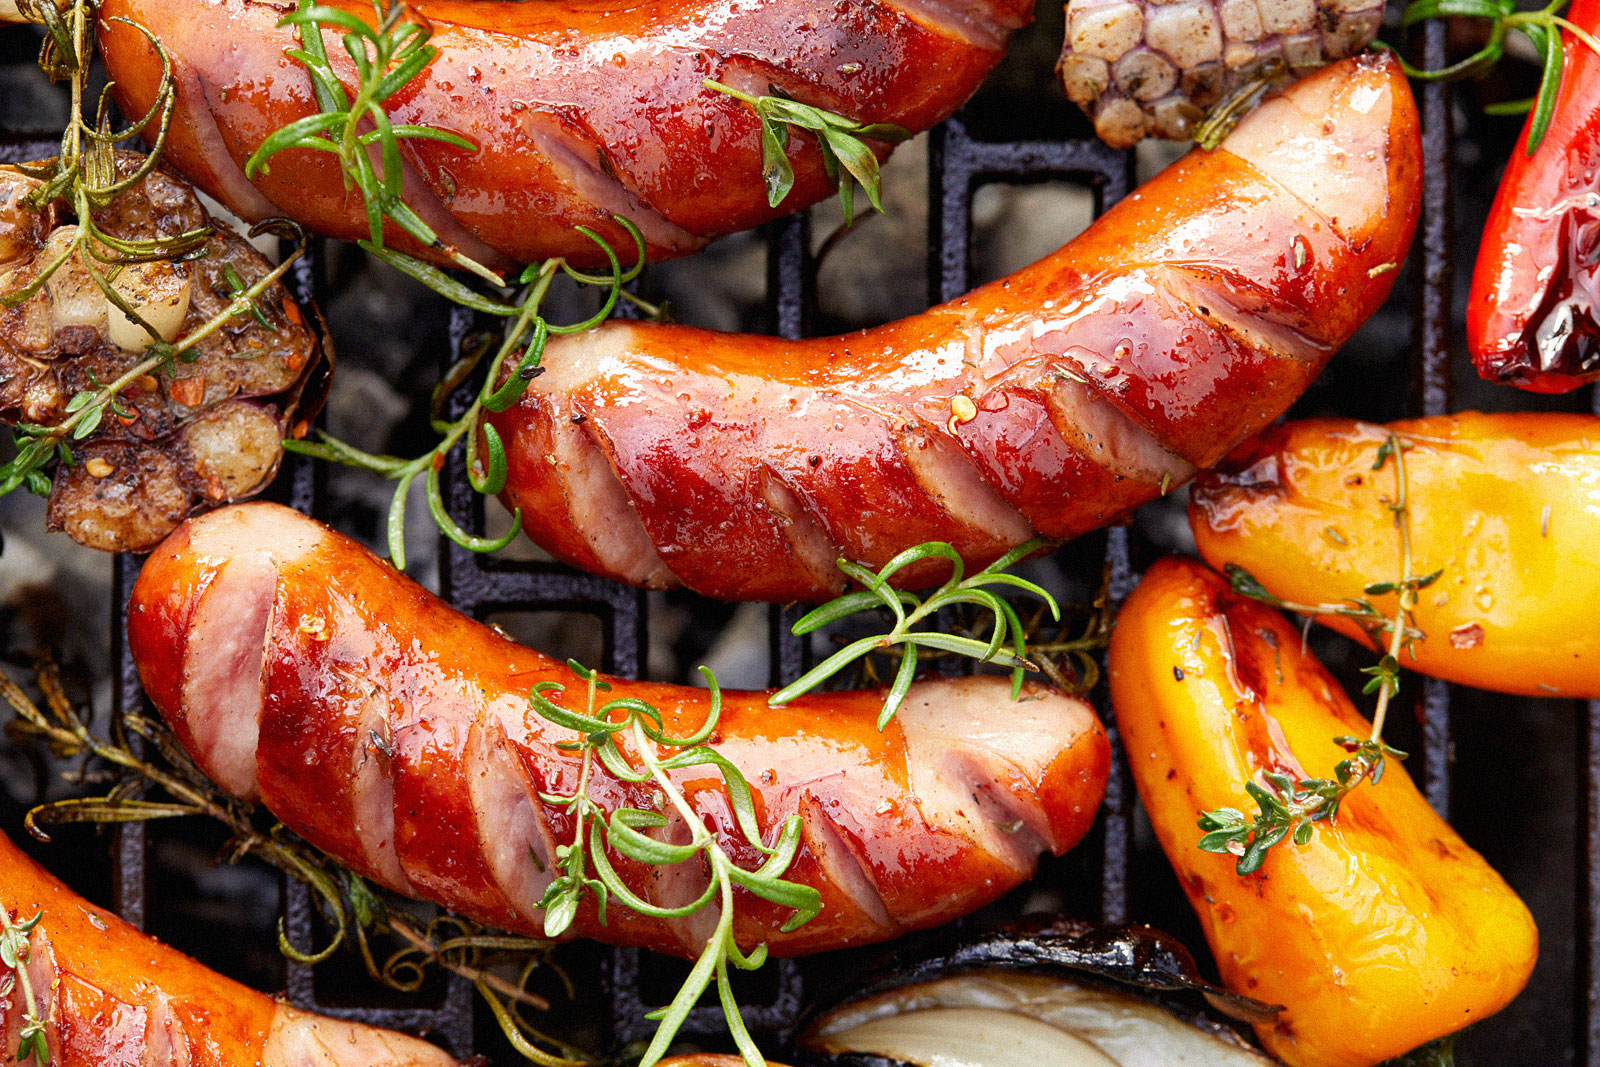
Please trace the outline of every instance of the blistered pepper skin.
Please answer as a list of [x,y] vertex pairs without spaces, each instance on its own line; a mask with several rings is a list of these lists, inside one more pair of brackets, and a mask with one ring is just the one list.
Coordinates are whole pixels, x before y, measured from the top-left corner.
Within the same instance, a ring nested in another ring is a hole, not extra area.
[[[1459,414],[1379,425],[1334,419],[1307,420],[1274,427],[1195,483],[1189,515],[1199,553],[1215,568],[1238,563],[1276,596],[1297,603],[1333,603],[1364,596],[1365,587],[1399,576],[1398,540],[1388,505],[1395,491],[1393,467],[1370,470],[1390,428],[1410,446],[1405,453],[1415,575],[1443,572],[1420,595],[1413,619],[1425,636],[1401,656],[1402,667],[1474,687],[1531,696],[1600,697],[1600,629],[1592,623],[1600,595],[1600,504],[1592,495],[1600,482],[1600,417],[1556,413]],[[1319,621],[1361,640],[1362,628],[1349,618],[1323,617]],[[1378,611],[1393,612],[1394,596],[1367,596]]]
[[1364,783],[1347,796],[1333,824],[1319,823],[1309,844],[1273,846],[1258,872],[1240,877],[1234,856],[1200,851],[1196,821],[1201,812],[1225,807],[1257,811],[1243,785],[1271,770],[1296,778],[1329,777],[1345,753],[1332,739],[1344,735],[1366,736],[1370,727],[1336,683],[1302,647],[1298,630],[1276,611],[1232,593],[1224,579],[1194,560],[1171,558],[1154,565],[1119,614],[1110,649],[1110,686],[1118,724],[1141,799],[1155,832],[1200,920],[1227,987],[1284,1007],[1277,1020],[1256,1030],[1266,1049],[1293,1067],[1370,1067],[1488,1016],[1509,1003],[1525,985],[1537,956],[1538,933],[1526,907],[1498,874],[1433,811],[1397,761],[1391,760],[1379,784]]

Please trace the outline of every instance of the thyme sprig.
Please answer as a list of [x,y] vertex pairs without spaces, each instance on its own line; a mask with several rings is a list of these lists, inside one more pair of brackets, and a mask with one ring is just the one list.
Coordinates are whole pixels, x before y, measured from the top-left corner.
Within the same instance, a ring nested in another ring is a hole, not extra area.
[[10,969],[23,994],[25,1010],[19,1032],[19,1042],[13,1062],[21,1063],[31,1059],[40,1067],[48,1067],[50,1058],[45,1020],[39,1014],[37,998],[27,966],[31,949],[30,934],[42,921],[42,910],[29,919],[13,918],[4,907],[0,907],[0,963]]
[[791,192],[796,178],[788,154],[790,128],[806,130],[815,136],[827,178],[837,187],[845,226],[854,221],[854,182],[859,182],[872,208],[883,214],[880,165],[867,140],[896,144],[913,136],[909,130],[891,123],[864,123],[791,99],[774,88],[773,94],[757,97],[708,78],[702,85],[736,98],[752,108],[760,120],[763,176],[769,205],[776,208]]
[[[452,393],[472,376],[485,354],[485,347],[471,347],[444,375],[433,391],[430,422],[441,438],[432,450],[412,459],[368,453],[319,430],[316,441],[285,440],[284,447],[290,451],[372,471],[397,482],[385,528],[392,563],[401,570],[406,566],[404,520],[409,489],[418,476],[425,478],[427,504],[435,524],[453,542],[474,552],[493,552],[509,544],[520,532],[520,509],[515,512],[509,530],[499,538],[480,537],[461,528],[450,515],[443,499],[441,476],[447,457],[464,438],[469,481],[474,491],[488,496],[501,492],[507,477],[507,458],[499,433],[483,419],[484,412],[501,413],[520,401],[540,369],[548,336],[580,332],[598,325],[612,313],[626,283],[636,277],[645,262],[643,237],[629,221],[618,220],[635,240],[639,254],[634,266],[624,271],[614,251],[596,232],[580,226],[580,230],[603,250],[612,268],[608,275],[592,275],[574,270],[559,258],[526,268],[519,279],[525,289],[513,303],[501,303],[479,296],[434,267],[385,249],[383,257],[438,288],[460,291],[457,300],[484,313],[510,319],[480,385],[464,413],[452,420],[443,415]],[[604,286],[607,292],[599,311],[576,324],[551,324],[539,311],[556,274],[563,273],[582,284]],[[513,368],[500,383],[508,360]]]
[[[650,1067],[662,1058],[691,1009],[714,980],[730,1034],[748,1066],[761,1067],[766,1063],[748,1032],[730,986],[729,967],[757,970],[768,957],[764,943],[745,955],[733,935],[736,885],[794,912],[780,929],[787,933],[812,920],[822,909],[817,889],[781,879],[798,852],[802,825],[799,814],[789,814],[772,846],[763,841],[749,782],[731,762],[705,743],[715,730],[721,714],[721,695],[713,673],[702,667],[711,698],[706,718],[696,731],[682,738],[666,735],[660,711],[637,698],[617,698],[597,707],[599,695],[612,687],[593,671],[569,660],[568,667],[586,686],[585,711],[575,712],[555,704],[544,694],[564,691],[562,683],[539,682],[529,696],[535,711],[551,723],[579,734],[579,740],[560,746],[583,755],[578,791],[569,796],[540,793],[544,803],[568,809],[575,823],[573,840],[556,848],[560,871],[542,898],[547,936],[557,937],[569,927],[585,894],[593,894],[602,923],[610,900],[642,915],[666,919],[687,916],[714,904],[718,910],[718,923],[671,1004],[651,1015],[661,1022],[639,1065]],[[711,766],[721,776],[743,840],[767,857],[757,870],[742,869],[730,858],[667,772],[694,766]],[[619,878],[608,856],[608,849],[651,867],[697,862],[710,870],[707,886],[699,898],[676,909],[658,906],[637,895]],[[636,784],[652,783],[690,832],[688,843],[670,844],[650,836],[647,831],[668,826],[669,818],[659,810],[619,808],[607,817],[586,793],[595,761],[616,779]],[[616,742],[625,735],[634,759],[630,761]],[[663,759],[659,749],[677,750]]]
[[[122,823],[195,816],[217,821],[230,835],[224,854],[230,863],[252,855],[310,888],[334,933],[323,949],[307,953],[294,948],[280,924],[279,947],[286,957],[310,965],[326,959],[343,945],[354,945],[372,979],[400,992],[417,992],[435,967],[471,980],[490,1006],[508,1037],[530,1060],[545,1067],[582,1067],[589,1058],[543,1035],[527,1020],[526,1011],[548,1009],[549,1003],[527,986],[537,967],[550,966],[548,941],[510,936],[457,916],[442,915],[425,924],[407,912],[392,909],[359,877],[337,865],[278,824],[263,826],[254,807],[219,790],[196,766],[161,723],[133,712],[112,723],[108,737],[97,735],[67,696],[54,662],[42,656],[34,662],[35,681],[45,704],[42,709],[4,670],[0,670],[0,697],[17,714],[6,730],[17,741],[44,744],[57,759],[82,761],[79,769],[66,775],[70,782],[104,787],[100,795],[65,799],[39,805],[28,813],[25,825],[34,836],[47,841],[46,827],[69,823]],[[374,940],[393,937],[401,947],[382,957]],[[158,789],[165,799],[145,799],[144,791]]]
[[[1391,431],[1379,447],[1371,469],[1378,472],[1392,459],[1395,482],[1394,499],[1386,505],[1392,514],[1398,540],[1399,578],[1370,584],[1363,591],[1370,596],[1396,594],[1395,612],[1375,627],[1387,636],[1388,644],[1378,663],[1361,671],[1370,676],[1362,693],[1377,693],[1371,731],[1366,738],[1342,736],[1333,740],[1351,756],[1335,765],[1334,777],[1297,780],[1279,772],[1264,772],[1264,783],[1246,782],[1245,789],[1259,809],[1253,817],[1231,806],[1206,812],[1197,821],[1204,834],[1197,844],[1204,851],[1236,855],[1236,871],[1241,877],[1259,870],[1269,849],[1290,837],[1298,847],[1311,842],[1316,822],[1334,822],[1343,800],[1364,781],[1381,782],[1388,758],[1404,759],[1407,755],[1383,742],[1382,735],[1390,703],[1400,689],[1399,668],[1402,652],[1425,636],[1415,625],[1413,611],[1420,590],[1434,583],[1443,571],[1414,575],[1407,483],[1404,454],[1411,446]],[[1378,613],[1364,598],[1336,604],[1299,605],[1275,597],[1241,567],[1226,568],[1234,590],[1244,596],[1308,615],[1342,615],[1367,625]]]
[[1445,81],[1481,76],[1503,56],[1508,33],[1520,32],[1532,45],[1544,64],[1539,89],[1532,101],[1489,106],[1491,113],[1512,113],[1532,107],[1534,117],[1530,127],[1525,151],[1532,156],[1548,129],[1554,111],[1564,67],[1563,29],[1596,53],[1600,53],[1600,42],[1590,33],[1559,14],[1569,0],[1552,0],[1542,8],[1518,11],[1517,0],[1411,0],[1403,15],[1402,24],[1407,27],[1432,18],[1461,17],[1489,19],[1491,23],[1487,42],[1469,57],[1436,70],[1416,68],[1402,59],[1402,64],[1409,77],[1430,81]]
[[[1028,657],[1027,632],[1010,603],[984,587],[1005,585],[1041,598],[1057,623],[1061,617],[1057,602],[1045,589],[1006,570],[1049,544],[1038,537],[1022,544],[970,577],[965,577],[963,558],[949,542],[928,542],[900,552],[877,572],[843,558],[836,561],[841,571],[866,588],[843,595],[811,611],[794,624],[792,632],[802,636],[860,612],[886,608],[895,621],[887,634],[861,638],[843,647],[768,699],[771,706],[783,705],[816,688],[854,662],[876,652],[896,652],[900,660],[877,721],[880,730],[886,727],[903,703],[916,674],[920,649],[937,650],[1011,668],[1013,698],[1020,694],[1025,671],[1039,669]],[[993,619],[988,640],[916,627],[940,610],[966,604],[989,613]],[[926,598],[890,586],[891,577],[905,567],[932,559],[945,559],[951,564],[951,576]]]

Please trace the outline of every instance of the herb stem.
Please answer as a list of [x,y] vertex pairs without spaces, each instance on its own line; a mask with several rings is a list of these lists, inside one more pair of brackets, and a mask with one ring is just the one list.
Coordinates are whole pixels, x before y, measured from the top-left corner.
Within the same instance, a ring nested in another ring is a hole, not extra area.
[[36,995],[28,969],[28,962],[31,955],[31,932],[40,923],[42,912],[27,921],[14,921],[6,908],[0,905],[0,946],[4,949],[2,962],[12,967],[24,997],[25,1011],[15,1058],[19,1063],[31,1058],[42,1067],[49,1067],[48,1039],[45,1029],[45,1021],[39,1017]]

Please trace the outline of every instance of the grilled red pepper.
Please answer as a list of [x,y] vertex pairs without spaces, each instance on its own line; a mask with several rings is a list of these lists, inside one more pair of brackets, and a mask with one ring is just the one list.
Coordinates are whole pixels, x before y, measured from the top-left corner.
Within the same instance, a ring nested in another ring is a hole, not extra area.
[[1600,28],[1600,0],[1575,0],[1565,19],[1559,49],[1552,40],[1545,56],[1560,81],[1547,127],[1538,130],[1540,109],[1536,108],[1524,128],[1501,183],[1481,243],[1467,307],[1468,348],[1481,377],[1537,392],[1564,392],[1600,377],[1600,325],[1596,319],[1600,290],[1600,54],[1571,27],[1590,35]]

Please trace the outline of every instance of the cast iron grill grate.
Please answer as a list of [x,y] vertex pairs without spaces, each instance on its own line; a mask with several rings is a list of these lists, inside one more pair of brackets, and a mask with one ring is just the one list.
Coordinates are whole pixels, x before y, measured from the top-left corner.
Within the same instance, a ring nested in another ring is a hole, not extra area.
[[[1600,975],[1593,967],[1600,927],[1600,705],[1484,699],[1432,681],[1407,688],[1420,713],[1409,766],[1438,810],[1466,818],[1462,831],[1528,898],[1544,932],[1545,959],[1524,999],[1463,1043],[1464,1063],[1584,1063],[1600,1067]],[[1407,321],[1410,336],[1388,338],[1393,373],[1410,397],[1374,409],[1363,369],[1340,357],[1299,409],[1387,418],[1449,411],[1457,315],[1453,213],[1472,215],[1452,201],[1452,178],[1482,194],[1487,179],[1452,154],[1452,126],[1462,124],[1445,88],[1421,88],[1426,184],[1422,224],[1408,270],[1391,301],[1389,331]],[[927,177],[929,301],[952,299],[969,289],[974,196],[982,184],[1066,181],[1093,190],[1096,214],[1130,190],[1135,160],[1086,136],[1061,140],[1000,139],[976,133],[971,109],[932,133]],[[641,592],[555,565],[480,557],[445,542],[440,562],[441,592],[460,608],[480,618],[502,611],[576,612],[598,618],[604,635],[604,669],[639,676],[646,659],[649,601]],[[1180,892],[1143,825],[1119,749],[1102,818],[1075,856],[1046,866],[1040,877],[1064,882],[1067,897],[1112,922],[1147,921],[1176,930],[1193,947],[1204,948]],[[383,1004],[355,1007],[321,1004],[311,970],[287,964],[285,986],[295,1004],[432,1036],[460,1056],[495,1049],[476,1043],[488,1032],[467,982],[455,978],[432,1000],[394,996]],[[805,215],[774,224],[766,233],[769,320],[784,337],[811,333],[817,277]],[[595,949],[598,989],[585,989],[620,1044],[649,1036],[650,972],[664,965],[635,951]],[[746,1021],[764,1044],[783,1039],[796,1020],[807,984],[831,985],[847,967],[780,961],[745,999]],[[136,825],[117,834],[113,848],[114,906],[141,926],[163,905],[148,883],[146,832]],[[113,712],[140,706],[143,697],[122,640],[125,602],[140,561],[125,557],[114,561],[112,611]],[[1132,591],[1140,568],[1163,549],[1139,524],[1088,539],[1103,548],[1115,601]],[[807,665],[810,650],[787,632],[796,612],[773,607],[768,620],[773,683],[791,680]],[[327,514],[322,471],[291,461],[285,475],[288,503],[321,517]],[[1554,738],[1555,753],[1527,771],[1452,783],[1456,755],[1482,773],[1522,759],[1543,738]],[[282,906],[288,935],[298,944],[309,945],[316,922],[306,891],[289,885]],[[471,528],[483,521],[458,460],[446,477],[447,500],[456,519]],[[1541,837],[1500,800],[1536,791],[1544,799]],[[682,1033],[715,1043],[724,1028],[718,1007],[697,1008]],[[12,141],[0,159],[35,158],[54,150],[48,142]],[[1424,44],[1429,65],[1441,65],[1444,28],[1429,25]],[[308,260],[293,277],[307,295],[327,273]],[[456,343],[475,325],[467,312],[450,312],[450,335]],[[1507,739],[1482,723],[1486,713],[1502,714],[1516,736]],[[1479,155],[1496,164],[1509,146],[1487,142]],[[219,946],[210,963],[228,970],[227,946]],[[1497,403],[1516,407],[1525,399],[1506,390]]]

